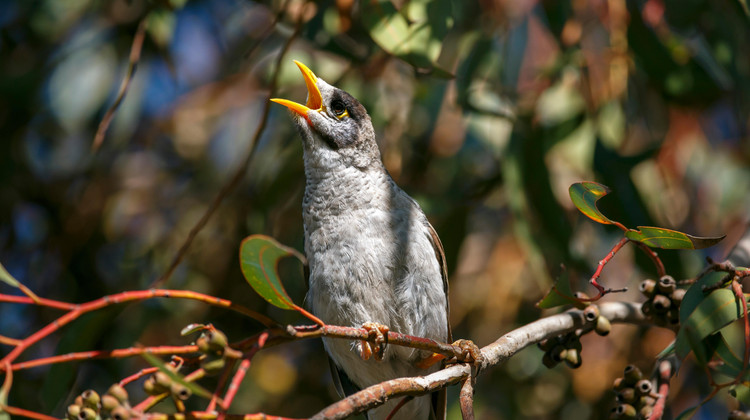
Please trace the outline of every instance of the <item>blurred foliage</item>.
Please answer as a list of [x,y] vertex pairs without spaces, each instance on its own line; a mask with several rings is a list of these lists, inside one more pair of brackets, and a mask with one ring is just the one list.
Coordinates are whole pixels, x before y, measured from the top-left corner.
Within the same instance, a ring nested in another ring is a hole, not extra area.
[[[729,235],[720,247],[702,251],[660,251],[668,272],[678,279],[697,274],[707,254],[719,260],[744,230],[750,207],[749,135],[750,116],[750,20],[744,0],[479,0],[259,1],[217,0],[9,0],[0,2],[0,259],[11,274],[41,296],[79,303],[119,291],[146,288],[163,273],[190,230],[248,152],[253,131],[260,123],[272,73],[281,72],[276,96],[301,100],[306,90],[291,59],[303,61],[319,76],[359,97],[373,118],[386,165],[397,182],[420,202],[443,239],[451,275],[451,317],[455,337],[471,338],[481,346],[543,314],[534,306],[560,274],[561,263],[578,290],[583,290],[598,261],[618,239],[618,228],[594,224],[576,211],[567,194],[569,184],[588,178],[610,186],[614,192],[598,203],[603,213],[627,226],[659,226],[703,236]],[[288,323],[306,322],[298,314],[267,305],[243,280],[238,261],[238,244],[249,234],[262,232],[302,251],[301,196],[304,184],[300,142],[285,110],[275,106],[240,186],[224,200],[165,287],[185,288],[228,298]],[[585,336],[582,368],[543,368],[539,349],[529,349],[479,378],[476,413],[483,419],[579,419],[604,417],[613,404],[612,381],[629,361],[649,372],[653,359],[674,336],[668,330],[615,326],[609,337]],[[213,323],[235,341],[261,329],[256,322],[194,302],[160,300],[121,306],[81,318],[57,337],[30,348],[27,358],[71,351],[187,343],[179,331],[189,323]],[[334,401],[321,343],[310,341],[263,351],[255,358],[232,412],[264,412],[301,418]],[[67,364],[18,373],[8,403],[59,415],[73,396],[88,388],[106,389],[113,382],[146,366],[142,359]],[[135,77],[99,151],[89,150],[99,121],[113,101],[127,66],[132,37],[141,19],[147,19],[147,36]],[[626,248],[608,265],[600,281],[610,287],[631,286],[632,292],[609,299],[641,299],[633,286],[654,272],[647,258]],[[55,312],[16,305],[0,305],[0,334],[17,338],[52,321]],[[702,371],[687,365],[679,372],[670,404],[676,412],[696,404],[709,388]],[[293,260],[280,266],[286,288],[294,302],[303,302],[306,284]],[[701,408],[702,419],[723,417],[729,408],[720,399]],[[279,70],[273,64],[299,21],[302,26]],[[450,400],[450,418],[459,417],[456,388]],[[2,293],[17,293],[2,283]]]

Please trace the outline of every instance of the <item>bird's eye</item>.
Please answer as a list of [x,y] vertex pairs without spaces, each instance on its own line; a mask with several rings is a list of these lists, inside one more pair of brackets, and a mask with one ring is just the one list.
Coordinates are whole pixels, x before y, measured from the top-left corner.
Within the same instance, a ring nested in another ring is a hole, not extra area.
[[331,102],[331,109],[338,118],[341,119],[348,115],[348,113],[345,104],[340,100],[335,100]]

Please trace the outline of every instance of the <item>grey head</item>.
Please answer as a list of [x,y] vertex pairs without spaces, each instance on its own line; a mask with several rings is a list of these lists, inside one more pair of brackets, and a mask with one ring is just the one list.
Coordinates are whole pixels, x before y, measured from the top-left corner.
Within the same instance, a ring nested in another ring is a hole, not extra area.
[[295,61],[302,72],[308,91],[308,96],[306,105],[283,99],[270,99],[287,107],[293,112],[295,123],[304,142],[306,164],[323,169],[327,167],[352,167],[363,169],[374,166],[382,167],[380,153],[376,143],[374,130],[369,116],[364,106],[353,96],[315,76],[313,72],[302,63]]

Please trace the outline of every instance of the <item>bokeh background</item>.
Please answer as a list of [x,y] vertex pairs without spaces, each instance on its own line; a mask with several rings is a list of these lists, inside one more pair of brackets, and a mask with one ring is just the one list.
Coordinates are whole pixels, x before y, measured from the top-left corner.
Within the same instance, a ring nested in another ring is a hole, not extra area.
[[[443,240],[450,270],[451,319],[455,337],[472,339],[481,346],[545,314],[534,306],[561,273],[563,264],[576,289],[587,291],[586,280],[620,235],[616,229],[597,225],[576,212],[566,193],[571,182],[594,179],[614,189],[600,204],[606,215],[629,226],[657,225],[700,235],[729,235],[721,245],[706,251],[660,252],[669,273],[680,279],[696,275],[706,255],[721,259],[744,230],[749,213],[750,17],[746,0],[480,0],[329,0],[320,2],[225,0],[7,0],[0,2],[0,260],[13,275],[41,296],[81,303],[107,294],[149,287],[166,270],[193,226],[237,170],[243,175],[192,244],[187,255],[163,287],[195,290],[234,300],[288,324],[305,322],[295,313],[278,310],[258,298],[241,277],[237,251],[243,236],[262,232],[302,251],[301,199],[304,183],[301,145],[286,110],[275,104],[264,114],[274,75],[279,73],[273,96],[303,101],[306,90],[292,59],[303,61],[319,76],[360,98],[373,119],[386,166],[396,181],[421,204]],[[476,413],[480,419],[605,419],[614,401],[611,384],[629,361],[650,372],[655,355],[671,341],[671,331],[616,325],[609,337],[584,337],[583,367],[545,369],[538,348],[527,349],[502,366],[484,373],[477,384]],[[178,333],[186,324],[212,322],[236,341],[260,330],[258,322],[194,302],[154,300],[109,309],[84,317],[25,353],[26,359],[82,350],[188,344]],[[257,355],[231,412],[306,417],[335,401],[321,342],[311,341],[270,349]],[[147,365],[141,358],[59,365],[16,373],[9,403],[59,416],[74,396],[89,387],[99,390]],[[648,260],[628,246],[607,266],[601,281],[612,287],[629,286],[633,291],[606,299],[642,300],[633,286],[655,273]],[[94,134],[127,71],[133,36],[144,19],[148,28],[136,74],[100,148],[92,150]],[[55,311],[5,304],[0,305],[0,335],[20,338],[53,320]],[[676,377],[669,404],[676,413],[696,403],[711,390],[703,373],[687,363]],[[289,293],[301,304],[306,290],[300,267],[289,261],[280,267]],[[701,418],[721,418],[735,403],[721,396],[701,409]],[[458,418],[457,389],[451,389],[450,418]],[[265,118],[266,126],[256,144],[252,135]],[[2,293],[18,293],[3,284]]]

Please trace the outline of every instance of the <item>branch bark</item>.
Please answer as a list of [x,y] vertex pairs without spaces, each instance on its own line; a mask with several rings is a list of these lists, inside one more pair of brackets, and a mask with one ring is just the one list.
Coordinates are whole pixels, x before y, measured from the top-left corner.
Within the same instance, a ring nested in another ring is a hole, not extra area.
[[[454,364],[439,371],[423,377],[399,378],[371,386],[332,404],[310,418],[314,420],[331,419],[343,419],[378,406],[393,398],[408,395],[423,395],[469,379],[472,367],[467,364]],[[494,342],[481,349],[484,360],[479,368],[480,374],[495,366],[504,362],[524,348],[545,339],[579,329],[589,330],[594,328],[594,322],[587,321],[582,310],[570,310],[563,313],[544,318],[516,329],[504,335]],[[609,302],[599,305],[600,314],[614,323],[629,323],[640,324],[647,322],[640,309],[641,304],[621,302]]]

